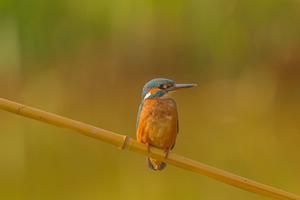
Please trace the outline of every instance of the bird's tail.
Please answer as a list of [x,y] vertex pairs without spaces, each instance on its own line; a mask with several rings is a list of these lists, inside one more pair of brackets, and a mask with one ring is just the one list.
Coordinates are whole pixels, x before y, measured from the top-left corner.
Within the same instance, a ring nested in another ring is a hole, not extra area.
[[159,170],[159,171],[164,169],[166,167],[166,163],[165,163],[161,161],[156,160],[152,158],[148,157],[148,164],[149,168],[156,171]]

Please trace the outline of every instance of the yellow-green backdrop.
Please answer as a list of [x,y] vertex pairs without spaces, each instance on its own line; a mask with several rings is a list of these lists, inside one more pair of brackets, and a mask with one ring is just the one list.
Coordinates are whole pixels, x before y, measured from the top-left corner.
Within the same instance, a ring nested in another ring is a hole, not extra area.
[[[135,136],[135,121],[143,84],[154,77],[167,77],[181,83],[198,83],[197,88],[180,92],[173,95],[177,102],[180,118],[180,131],[174,151],[194,159],[288,191],[300,194],[300,32],[300,0],[255,0],[249,1],[227,0],[172,0],[161,1],[155,0],[54,0],[36,1],[0,0],[0,93],[3,97],[86,122],[123,134]],[[171,166],[160,172],[149,171],[144,157],[125,151],[120,151],[106,144],[71,132],[0,111],[0,199],[58,200],[113,199],[144,200],[211,199],[266,199],[261,197]]]

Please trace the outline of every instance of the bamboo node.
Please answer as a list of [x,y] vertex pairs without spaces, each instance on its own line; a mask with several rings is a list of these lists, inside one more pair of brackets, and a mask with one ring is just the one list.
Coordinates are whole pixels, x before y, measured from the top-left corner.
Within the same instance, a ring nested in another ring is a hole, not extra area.
[[130,137],[126,135],[123,137],[123,141],[122,146],[119,147],[119,149],[123,150],[127,148],[128,146],[128,145],[130,138]]
[[27,107],[23,105],[24,106],[20,106],[17,111],[17,114],[21,114],[21,110],[25,109]]

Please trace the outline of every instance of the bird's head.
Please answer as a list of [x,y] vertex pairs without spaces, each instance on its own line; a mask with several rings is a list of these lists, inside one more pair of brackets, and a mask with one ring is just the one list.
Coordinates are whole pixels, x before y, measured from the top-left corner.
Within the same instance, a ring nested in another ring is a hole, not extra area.
[[180,89],[186,88],[190,88],[196,86],[196,84],[178,84],[173,81],[173,80],[162,78],[155,78],[146,83],[143,88],[142,97],[143,100],[147,99],[160,98],[167,94],[169,92],[174,91]]

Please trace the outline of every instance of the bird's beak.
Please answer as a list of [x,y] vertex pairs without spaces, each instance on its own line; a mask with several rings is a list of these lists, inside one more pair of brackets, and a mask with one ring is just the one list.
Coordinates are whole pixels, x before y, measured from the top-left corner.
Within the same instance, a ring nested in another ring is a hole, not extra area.
[[172,91],[180,89],[189,88],[197,86],[197,84],[175,84],[175,86],[171,88],[170,87],[170,91]]

